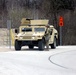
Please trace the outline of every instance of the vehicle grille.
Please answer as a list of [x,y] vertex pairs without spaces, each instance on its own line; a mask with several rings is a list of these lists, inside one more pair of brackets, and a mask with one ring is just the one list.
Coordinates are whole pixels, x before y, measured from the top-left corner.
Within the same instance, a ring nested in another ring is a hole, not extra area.
[[24,36],[23,39],[31,39],[31,36]]

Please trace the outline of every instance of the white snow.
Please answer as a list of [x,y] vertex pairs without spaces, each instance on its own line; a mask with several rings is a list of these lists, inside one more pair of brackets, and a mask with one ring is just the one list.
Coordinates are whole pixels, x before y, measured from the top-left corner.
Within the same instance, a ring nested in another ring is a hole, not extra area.
[[[0,75],[76,75],[76,46],[60,46],[58,47],[56,48],[58,49],[50,49],[50,51],[38,51],[37,49],[35,50],[22,49],[22,51],[15,51],[13,48],[7,52],[0,52]],[[9,47],[5,48],[4,49],[9,49],[7,48]],[[2,49],[4,48],[0,48],[1,49]]]

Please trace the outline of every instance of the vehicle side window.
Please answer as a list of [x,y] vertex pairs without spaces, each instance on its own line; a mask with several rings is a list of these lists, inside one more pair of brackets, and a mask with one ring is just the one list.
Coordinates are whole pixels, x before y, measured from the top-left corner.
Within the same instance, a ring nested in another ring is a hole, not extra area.
[[50,29],[50,35],[52,35],[53,31],[53,29]]
[[35,32],[44,32],[45,30],[45,28],[35,28],[35,30],[34,28]]
[[32,28],[22,28],[22,31],[25,32],[31,32],[32,30]]

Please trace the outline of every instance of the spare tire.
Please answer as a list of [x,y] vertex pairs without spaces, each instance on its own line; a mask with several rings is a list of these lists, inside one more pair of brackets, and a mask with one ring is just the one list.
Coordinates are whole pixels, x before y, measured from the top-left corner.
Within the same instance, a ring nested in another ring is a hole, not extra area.
[[52,45],[51,43],[51,49],[55,49],[56,47],[56,38],[54,36],[54,41]]

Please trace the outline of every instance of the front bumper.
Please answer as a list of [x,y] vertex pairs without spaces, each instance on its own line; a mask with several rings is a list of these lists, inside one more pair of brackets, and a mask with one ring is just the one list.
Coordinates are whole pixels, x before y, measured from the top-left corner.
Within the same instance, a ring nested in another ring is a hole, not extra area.
[[31,40],[36,41],[42,39],[42,37],[40,36],[25,36],[23,38],[22,36],[14,38],[21,41],[21,40],[24,41],[28,41],[26,40],[31,41],[33,41]]
[[30,40],[32,41],[22,41],[22,46],[24,46],[27,45],[25,46],[31,45],[38,46],[38,41],[34,41]]

